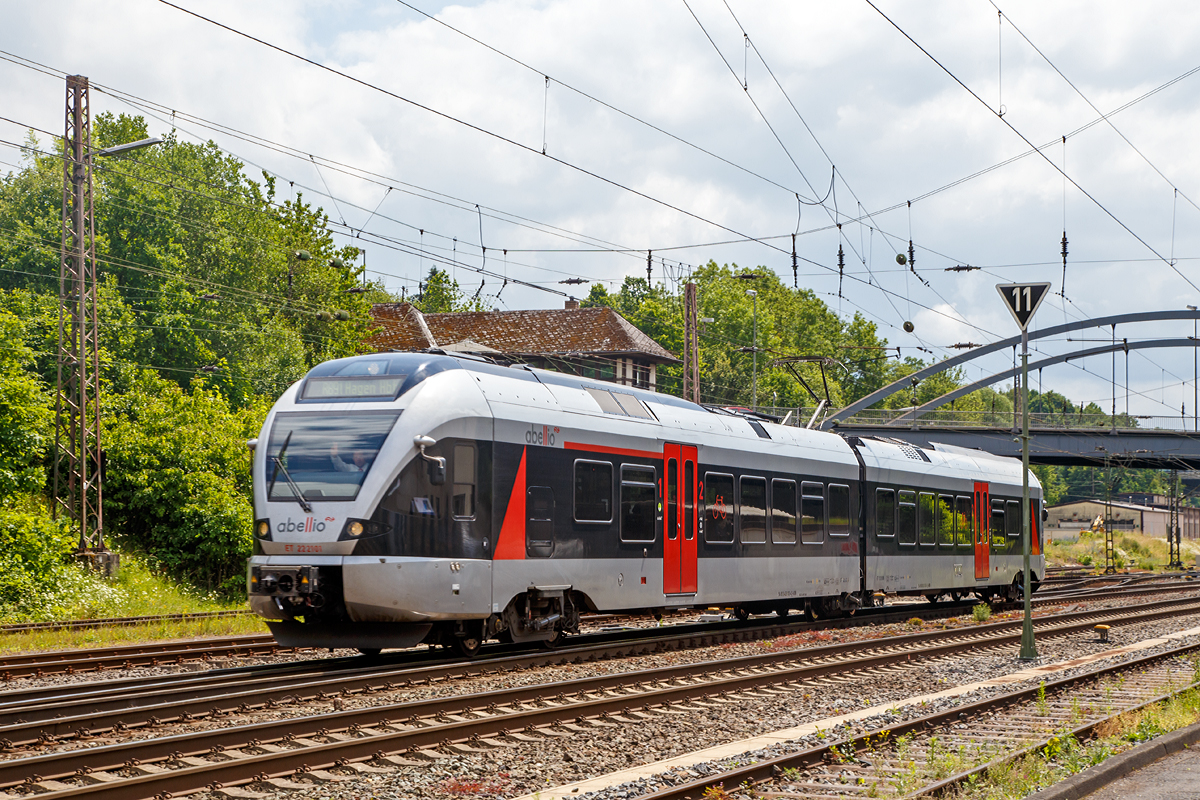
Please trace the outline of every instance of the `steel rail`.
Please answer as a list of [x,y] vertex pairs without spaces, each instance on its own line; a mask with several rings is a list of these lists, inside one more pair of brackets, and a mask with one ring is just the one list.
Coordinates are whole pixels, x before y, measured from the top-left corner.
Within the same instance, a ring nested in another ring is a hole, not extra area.
[[[8,747],[46,736],[62,737],[82,730],[106,730],[117,724],[134,726],[192,715],[204,715],[241,708],[258,709],[273,701],[320,697],[324,691],[366,691],[383,680],[436,680],[574,661],[627,656],[627,644],[575,647],[550,655],[544,653],[516,655],[485,662],[452,662],[414,667],[410,663],[363,666],[361,659],[342,659],[291,666],[276,673],[217,673],[178,679],[140,680],[79,687],[56,687],[28,693],[0,694],[0,746]],[[1128,613],[1139,613],[1165,607],[1174,608],[1194,603],[1194,599],[1182,598],[1130,607]],[[1039,622],[1090,618],[1094,615],[1112,613],[1107,610],[1087,610],[1041,618]],[[898,638],[907,641],[927,640],[954,635],[954,632],[938,631]],[[999,630],[1014,626],[1016,622],[1001,622],[975,627],[971,631]],[[655,643],[675,643],[673,635],[656,637]],[[37,725],[53,719],[53,729]],[[912,618],[902,611],[898,616]]]
[[[630,705],[646,708],[660,704],[703,700],[713,694],[743,691],[768,685],[791,684],[833,674],[858,673],[921,658],[935,658],[969,650],[990,649],[1020,641],[1019,624],[1004,623],[952,632],[931,632],[835,645],[812,650],[765,654],[588,678],[549,685],[535,685],[452,698],[439,698],[261,723],[0,762],[0,788],[14,786],[34,774],[54,780],[90,770],[112,770],[136,760],[142,764],[237,749],[239,754],[255,740],[274,742],[277,749],[298,737],[330,735],[330,731],[362,732],[366,727],[401,728],[341,742],[331,749],[305,742],[301,750],[262,754],[215,764],[205,776],[222,783],[245,782],[266,768],[270,774],[280,774],[296,769],[287,753],[339,753],[335,760],[314,759],[322,767],[387,751],[432,747],[448,741],[495,734],[520,727],[545,725],[584,716],[591,717],[627,713]],[[1160,609],[1149,614],[1131,615],[1121,609],[1071,614],[1073,623],[1050,626],[1059,620],[1043,618],[1044,635],[1062,636],[1088,627],[1098,619],[1130,623],[1178,615],[1179,608]],[[153,785],[157,791],[182,791],[179,776],[200,774],[187,770],[172,770]],[[548,709],[522,709],[520,705],[558,693]],[[471,713],[486,715],[480,719],[467,719]],[[117,784],[106,779],[106,787],[115,790]],[[313,759],[297,761],[313,768]]]
[[[802,770],[869,749],[872,737],[878,737],[878,730],[836,740],[795,753],[761,760],[749,765],[706,776],[700,779],[640,796],[637,800],[701,800],[712,787],[751,785],[773,778],[787,770]],[[1082,682],[1097,680],[1105,676],[1137,670],[1159,661],[1170,659],[1200,650],[1199,643],[1182,645],[1165,651],[1098,668],[1008,693],[921,717],[888,724],[886,730],[892,740],[910,733],[924,732],[961,723],[962,718],[985,713],[1037,698],[1042,693],[1067,689]]]
[[221,656],[272,654],[293,649],[277,644],[271,635],[250,634],[234,636],[146,643],[85,650],[71,650],[8,654],[0,658],[0,680],[55,674],[98,671],[104,669],[143,666],[157,666],[164,663],[179,663]]

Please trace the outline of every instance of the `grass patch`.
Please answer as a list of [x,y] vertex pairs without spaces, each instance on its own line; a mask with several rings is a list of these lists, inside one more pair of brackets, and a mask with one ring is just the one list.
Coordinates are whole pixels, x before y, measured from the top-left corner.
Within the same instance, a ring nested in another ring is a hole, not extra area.
[[[82,569],[72,567],[63,571],[64,579],[57,587],[18,609],[4,609],[0,623],[79,620],[246,609],[245,601],[230,601],[212,593],[203,593],[154,573],[139,557],[123,554],[119,574],[114,580],[104,580]],[[266,626],[256,617],[247,616],[81,630],[40,631],[0,635],[0,652],[10,652],[95,647],[151,640],[266,632]]]
[[9,653],[73,649],[87,649],[145,642],[213,636],[265,633],[269,632],[264,622],[255,615],[242,616],[180,622],[167,622],[148,625],[109,627],[84,630],[66,630],[5,634],[0,639],[0,654]]
[[971,780],[947,796],[960,800],[1014,800],[1061,781],[1116,754],[1163,734],[1188,726],[1200,720],[1200,690],[1192,688],[1149,708],[1120,715],[1097,726],[1095,738],[1082,742],[1065,734],[1051,739],[1048,745],[1025,757],[999,766]]
[[[1119,532],[1115,534],[1115,561],[1118,569],[1130,568],[1161,571],[1168,562],[1168,545],[1165,539],[1134,533]],[[1105,561],[1105,538],[1102,532],[1085,531],[1081,531],[1077,541],[1055,540],[1046,542],[1045,553],[1048,565],[1082,565],[1103,568]],[[1200,544],[1190,540],[1182,540],[1181,545],[1181,557],[1184,564],[1193,563],[1200,551]]]

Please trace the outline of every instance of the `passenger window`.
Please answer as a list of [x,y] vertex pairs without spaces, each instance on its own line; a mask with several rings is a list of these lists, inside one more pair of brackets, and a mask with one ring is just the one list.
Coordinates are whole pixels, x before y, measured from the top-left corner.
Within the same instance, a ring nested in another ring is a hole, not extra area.
[[772,542],[778,544],[795,544],[797,523],[796,512],[796,482],[789,480],[774,479],[772,483],[772,513],[771,532]]
[[621,512],[620,539],[625,542],[653,542],[656,538],[657,519],[656,512],[656,472],[654,467],[626,465],[621,468]]
[[916,493],[911,491],[899,491],[899,498],[897,519],[898,541],[900,545],[915,545],[917,540],[916,513]]
[[802,520],[802,543],[807,544],[821,544],[824,540],[824,535],[826,522],[823,484],[812,482],[802,482],[801,516]]
[[1005,514],[1004,501],[999,499],[991,499],[991,506],[990,534],[992,542],[992,546],[1001,547],[1005,546]]
[[1021,511],[1022,502],[1009,500],[1006,504],[1007,508],[1006,521],[1006,532],[1009,537],[1021,537],[1023,530]]
[[469,444],[459,444],[454,447],[452,515],[458,519],[469,519],[475,516],[476,451],[474,446]]
[[766,503],[766,482],[764,478],[744,477],[740,479],[740,493],[738,510],[741,542],[745,544],[765,544],[767,528]]
[[936,541],[936,526],[937,522],[935,496],[931,493],[921,493],[918,508],[918,519],[919,539],[920,545],[934,545]]
[[848,536],[851,532],[850,503],[850,489],[847,485],[830,484],[828,488],[829,496],[829,532],[831,536]]
[[734,515],[733,511],[734,493],[734,480],[732,475],[712,473],[706,473],[704,477],[704,511],[705,517],[703,526],[706,542],[716,544],[731,544],[734,540]]
[[957,537],[958,545],[962,547],[972,547],[973,513],[973,501],[971,497],[958,496],[956,500],[957,508]]
[[939,546],[953,547],[955,543],[956,517],[953,496],[940,495],[938,505],[939,533]]
[[877,489],[875,516],[877,538],[895,538],[895,491],[891,489]]
[[574,519],[578,522],[605,523],[612,522],[612,464],[608,462],[577,460],[575,464],[574,499]]

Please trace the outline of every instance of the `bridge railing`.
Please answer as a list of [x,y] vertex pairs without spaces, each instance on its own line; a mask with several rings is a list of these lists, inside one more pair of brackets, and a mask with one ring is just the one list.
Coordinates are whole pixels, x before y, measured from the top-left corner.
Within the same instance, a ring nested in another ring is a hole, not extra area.
[[[839,422],[839,426],[880,426],[889,425],[899,429],[915,427],[981,428],[1012,428],[1021,424],[1020,415],[1010,411],[969,411],[940,409],[928,412],[913,420],[912,408],[904,409],[867,409]],[[1035,429],[1077,430],[1156,430],[1180,432],[1196,432],[1197,426],[1194,417],[1121,414],[1116,415],[1055,412],[1030,412],[1030,426]],[[789,426],[805,427],[816,411],[816,407],[772,407],[760,406],[758,411],[784,419]]]

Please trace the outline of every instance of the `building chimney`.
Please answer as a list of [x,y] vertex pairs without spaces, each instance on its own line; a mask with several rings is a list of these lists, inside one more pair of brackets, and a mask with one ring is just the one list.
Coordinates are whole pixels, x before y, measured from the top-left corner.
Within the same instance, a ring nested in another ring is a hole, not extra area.
[[570,310],[574,310],[579,309],[580,305],[578,300],[571,298],[573,299],[568,299],[565,303],[565,309]]

